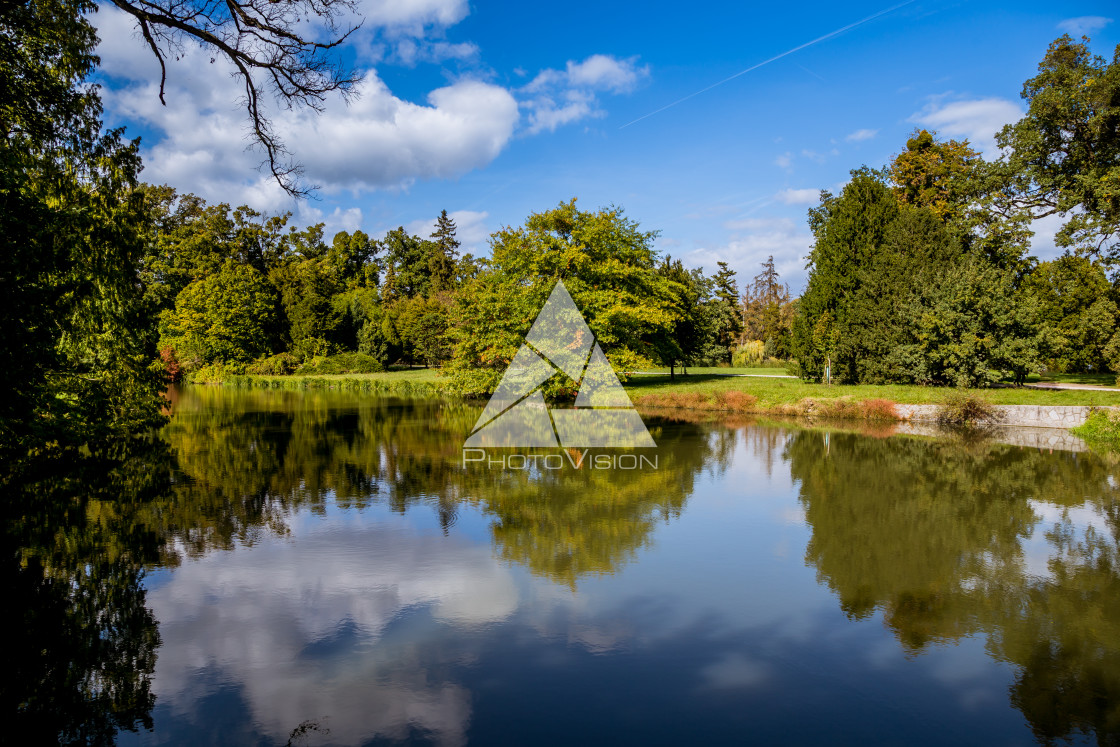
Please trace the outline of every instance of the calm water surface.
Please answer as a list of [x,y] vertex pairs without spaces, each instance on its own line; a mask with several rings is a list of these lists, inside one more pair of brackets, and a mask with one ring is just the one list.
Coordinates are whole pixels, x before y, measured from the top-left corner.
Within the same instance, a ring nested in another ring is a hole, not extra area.
[[[672,744],[1116,744],[1120,738],[1120,467],[1114,458],[961,441],[876,436],[741,423],[708,424],[646,416],[657,446],[658,469],[522,471],[461,466],[460,446],[480,407],[395,401],[339,392],[304,393],[190,388],[179,391],[165,439],[170,448],[129,470],[78,481],[48,478],[33,491],[39,500],[68,507],[50,520],[28,520],[21,570],[10,572],[28,610],[29,652],[40,643],[68,674],[26,675],[23,715],[27,723],[83,740],[141,744]],[[80,695],[36,694],[74,686]]]

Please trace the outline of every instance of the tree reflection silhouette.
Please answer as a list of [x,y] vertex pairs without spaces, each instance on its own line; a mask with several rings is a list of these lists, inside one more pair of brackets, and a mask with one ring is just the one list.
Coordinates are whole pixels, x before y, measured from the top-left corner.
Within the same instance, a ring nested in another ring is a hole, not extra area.
[[415,505],[431,505],[446,530],[464,502],[493,517],[491,529],[497,555],[572,588],[582,576],[613,573],[647,543],[655,523],[678,515],[700,471],[726,465],[734,439],[709,439],[701,427],[682,423],[657,430],[659,469],[633,470],[573,469],[565,459],[565,469],[540,471],[463,469],[461,445],[478,417],[479,406],[456,403],[411,402],[333,392],[286,392],[193,388],[180,393],[174,418],[164,432],[177,458],[179,474],[172,506],[160,513],[162,528],[192,554],[238,542],[252,543],[255,531],[285,532],[284,517],[296,507],[322,512],[330,499],[344,508],[361,508],[380,500],[399,512]]
[[35,466],[36,472],[8,478],[4,485],[3,574],[7,605],[17,618],[16,631],[7,648],[0,695],[12,720],[7,730],[25,744],[112,744],[119,729],[151,728],[151,681],[159,639],[156,621],[146,606],[142,581],[145,565],[157,560],[161,538],[147,525],[142,512],[148,501],[166,489],[169,460],[164,443],[136,442],[125,445],[126,453],[77,457]]
[[[1091,454],[1049,453],[1005,446],[899,438],[880,440],[845,434],[831,434],[827,446],[821,433],[800,432],[785,447],[793,477],[800,482],[800,499],[813,532],[805,558],[838,597],[842,608],[852,617],[865,617],[879,610],[905,650],[915,655],[932,643],[956,640],[979,632],[987,635],[989,654],[1017,666],[1018,674],[1009,696],[1044,743],[1085,732],[1104,745],[1120,742],[1120,496],[1117,466]],[[1045,534],[1049,555],[1045,574],[1030,570],[1023,546],[1035,531],[1048,529],[1036,509],[1045,503],[1054,512],[1087,506],[1106,526],[1078,526],[1065,515]]]

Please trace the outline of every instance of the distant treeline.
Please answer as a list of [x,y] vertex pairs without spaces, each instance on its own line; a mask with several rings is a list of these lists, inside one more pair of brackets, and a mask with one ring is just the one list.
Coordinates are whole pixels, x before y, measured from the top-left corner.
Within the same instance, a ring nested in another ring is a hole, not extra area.
[[581,211],[574,200],[530,217],[523,227],[504,229],[491,236],[491,257],[460,256],[455,223],[444,210],[428,238],[398,228],[375,240],[361,231],[336,233],[328,243],[321,224],[300,230],[287,225],[288,216],[266,217],[248,208],[209,204],[166,187],[148,187],[145,192],[155,218],[140,272],[147,307],[158,326],[158,350],[169,373],[204,378],[233,373],[279,374],[322,370],[334,363],[354,371],[375,371],[394,363],[446,366],[466,392],[490,391],[513,355],[556,280],[563,278],[601,345],[619,368],[728,363],[744,328],[735,273],[722,262],[713,277],[654,251],[655,232],[643,232],[617,208]]

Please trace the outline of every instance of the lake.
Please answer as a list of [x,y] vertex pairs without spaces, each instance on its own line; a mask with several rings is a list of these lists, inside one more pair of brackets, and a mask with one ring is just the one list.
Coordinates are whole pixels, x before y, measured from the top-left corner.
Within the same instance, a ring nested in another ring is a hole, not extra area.
[[1118,743],[1120,735],[1120,459],[1091,452],[1041,451],[959,436],[932,438],[642,413],[656,443],[656,467],[575,469],[568,453],[561,469],[513,469],[463,461],[461,447],[482,407],[466,404],[380,399],[358,393],[186,387],[173,391],[173,417],[159,442],[140,449],[123,466],[54,471],[13,491],[7,507],[7,589],[23,615],[23,637],[13,648],[4,687],[19,730],[76,741],[129,744],[429,744],[433,745],[954,744]]

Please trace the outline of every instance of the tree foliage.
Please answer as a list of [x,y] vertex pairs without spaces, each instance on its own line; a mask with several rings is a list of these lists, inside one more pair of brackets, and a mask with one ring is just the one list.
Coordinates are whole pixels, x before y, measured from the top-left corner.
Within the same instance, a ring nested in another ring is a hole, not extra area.
[[452,372],[465,392],[492,392],[557,280],[562,280],[616,369],[627,370],[673,354],[672,337],[681,314],[682,285],[658,271],[658,256],[652,245],[656,232],[643,231],[617,207],[590,211],[579,210],[574,199],[551,210],[530,215],[521,228],[508,227],[493,234],[491,263],[457,294]]
[[48,446],[97,445],[159,421],[159,374],[149,365],[156,354],[149,313],[135,279],[148,221],[145,192],[136,182],[140,166],[136,143],[122,142],[120,130],[102,132],[97,88],[85,82],[94,65],[95,33],[84,15],[94,10],[90,3],[61,0],[37,0],[33,2],[0,4],[0,241],[0,292],[5,300],[0,316],[0,390],[0,458],[9,463]]
[[1024,211],[1034,218],[1058,214],[1067,218],[1055,237],[1059,245],[1102,257],[1112,265],[1120,261],[1120,140],[1120,45],[1115,51],[1111,62],[1090,52],[1087,41],[1076,42],[1066,34],[1052,43],[1039,66],[1039,74],[1025,82],[1021,95],[1028,105],[1028,113],[1020,120],[1003,128],[996,138],[999,145],[1010,152],[1002,164],[1001,205],[1005,211]]

